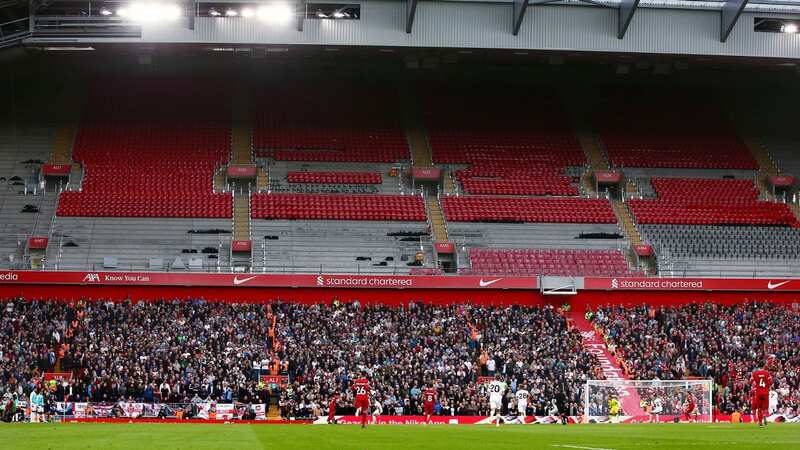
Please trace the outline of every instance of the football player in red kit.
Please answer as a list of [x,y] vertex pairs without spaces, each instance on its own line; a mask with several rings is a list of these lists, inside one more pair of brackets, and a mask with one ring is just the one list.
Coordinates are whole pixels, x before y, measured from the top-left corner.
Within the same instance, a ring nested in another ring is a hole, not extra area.
[[764,369],[759,369],[752,372],[751,379],[752,409],[759,426],[766,426],[769,407],[769,394],[773,381],[769,372]]
[[686,404],[683,411],[683,420],[688,422],[693,420],[693,418],[696,408],[696,401],[694,395],[691,393],[689,393],[686,400]]
[[336,424],[337,422],[335,418],[335,414],[337,406],[337,403],[339,395],[338,393],[335,393],[332,397],[330,401],[329,408],[329,412],[327,420],[327,423],[332,423]]
[[426,424],[431,422],[431,417],[434,413],[434,409],[437,395],[436,390],[430,382],[427,387],[423,390],[422,395],[423,405],[424,409],[424,413],[426,417]]
[[367,417],[369,413],[369,402],[370,390],[369,383],[364,372],[362,372],[360,378],[355,379],[352,383],[353,387],[352,388],[355,394],[355,398],[356,416],[360,415],[362,419],[361,424],[364,429],[366,425]]

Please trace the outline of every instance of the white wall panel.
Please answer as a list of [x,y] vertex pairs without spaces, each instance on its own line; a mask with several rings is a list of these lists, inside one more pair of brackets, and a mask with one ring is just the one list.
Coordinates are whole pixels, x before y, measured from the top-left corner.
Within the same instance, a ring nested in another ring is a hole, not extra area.
[[[789,58],[800,58],[800,35],[753,32],[753,17],[775,17],[775,14],[747,12],[743,14],[726,43],[719,43],[720,11],[638,8],[624,40],[616,39],[617,13],[615,9],[584,6],[530,6],[518,36],[511,35],[512,12],[510,3],[440,2],[423,1],[419,3],[412,35],[405,33],[405,1],[371,0],[363,3],[361,21],[306,20],[303,32],[297,32],[294,24],[268,25],[255,20],[235,19],[197,18],[195,31],[186,29],[185,25],[143,26],[142,39],[85,39],[84,42],[99,42],[254,44],[387,46],[553,50],[743,56]],[[780,17],[794,17],[788,13]]]

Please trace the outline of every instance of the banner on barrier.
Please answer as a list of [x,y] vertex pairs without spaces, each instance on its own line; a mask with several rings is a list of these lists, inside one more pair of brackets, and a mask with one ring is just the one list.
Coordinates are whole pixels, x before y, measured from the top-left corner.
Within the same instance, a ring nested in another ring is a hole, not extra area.
[[56,284],[134,286],[203,286],[226,287],[296,287],[319,288],[361,288],[440,289],[519,289],[534,290],[538,288],[538,281],[536,277],[513,277],[441,276],[383,275],[332,275],[296,274],[292,275],[272,274],[167,273],[155,272],[57,272],[35,271],[0,271],[0,284]]
[[644,277],[634,278],[619,277],[615,278],[603,278],[585,277],[584,282],[584,289],[591,290],[615,290],[672,291],[779,291],[785,292],[800,291],[800,279],[764,279],[724,278],[648,278]]
[[[430,423],[435,424],[464,425],[481,425],[495,424],[496,418],[488,416],[432,416]],[[428,423],[425,416],[387,416],[368,416],[368,423],[375,425],[420,425]],[[511,425],[530,424],[536,423],[545,424],[560,423],[562,418],[555,416],[528,416],[524,419],[514,416],[502,416],[503,424]],[[336,420],[338,424],[361,424],[361,416],[336,416]],[[318,425],[323,424],[327,424],[327,416],[319,416],[313,423]],[[576,416],[567,418],[568,423],[580,423],[580,417]]]

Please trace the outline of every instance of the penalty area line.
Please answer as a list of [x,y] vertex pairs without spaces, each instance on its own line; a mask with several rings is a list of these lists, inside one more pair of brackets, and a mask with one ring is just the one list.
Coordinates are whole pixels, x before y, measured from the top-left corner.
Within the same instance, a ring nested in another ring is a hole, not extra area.
[[616,449],[604,448],[592,447],[584,446],[570,445],[566,445],[552,444],[551,447],[556,447],[567,448],[585,450],[614,450]]

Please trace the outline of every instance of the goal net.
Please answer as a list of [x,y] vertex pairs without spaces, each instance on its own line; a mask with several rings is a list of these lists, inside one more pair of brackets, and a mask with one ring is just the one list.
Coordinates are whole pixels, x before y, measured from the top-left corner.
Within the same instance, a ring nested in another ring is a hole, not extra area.
[[583,393],[584,421],[592,423],[613,423],[668,422],[713,422],[713,408],[712,401],[713,381],[705,379],[696,380],[588,380]]

